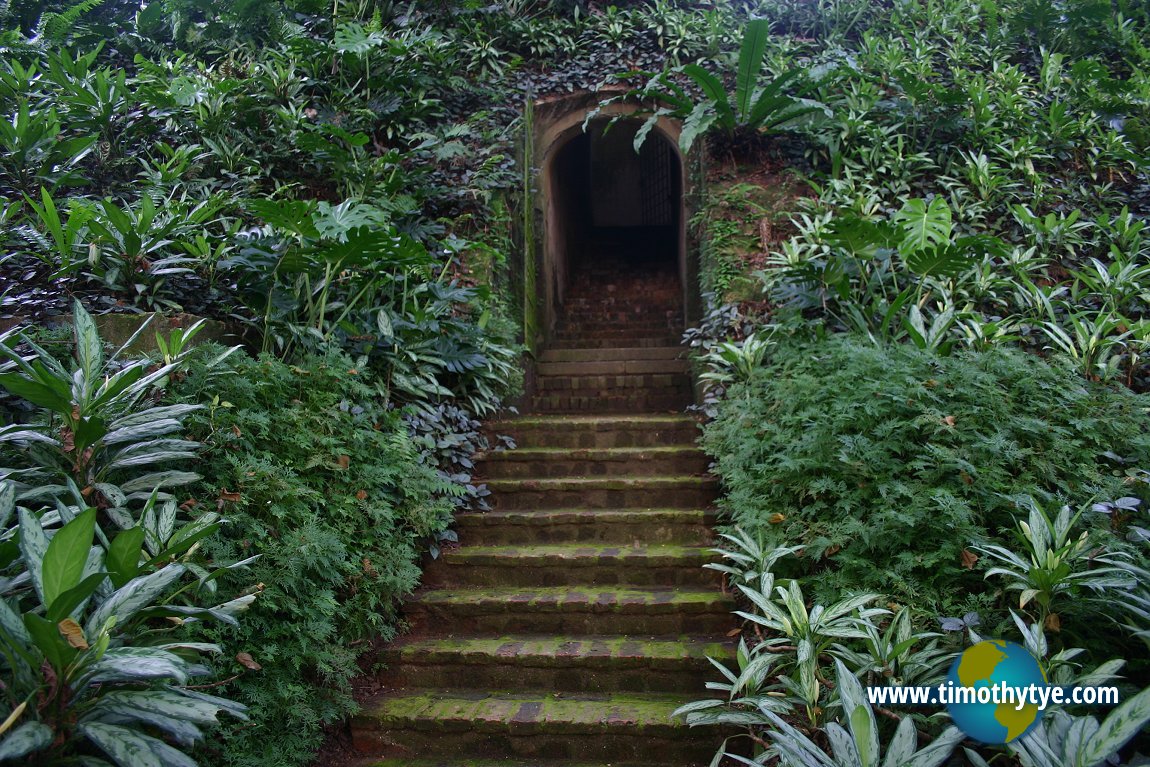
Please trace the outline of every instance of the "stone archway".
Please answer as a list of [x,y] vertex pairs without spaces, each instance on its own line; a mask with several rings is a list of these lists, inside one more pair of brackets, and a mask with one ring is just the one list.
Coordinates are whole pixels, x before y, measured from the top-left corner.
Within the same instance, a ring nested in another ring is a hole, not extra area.
[[572,275],[589,248],[598,247],[636,248],[657,263],[661,257],[677,272],[683,292],[683,307],[694,307],[697,277],[688,255],[686,245],[688,174],[678,148],[679,124],[662,118],[652,131],[639,155],[634,152],[631,141],[643,118],[621,119],[604,135],[603,129],[612,117],[637,112],[635,105],[610,104],[583,130],[587,114],[598,107],[603,94],[582,93],[541,102],[534,105],[534,164],[538,169],[535,191],[540,238],[535,263],[536,287],[537,345],[550,339]]

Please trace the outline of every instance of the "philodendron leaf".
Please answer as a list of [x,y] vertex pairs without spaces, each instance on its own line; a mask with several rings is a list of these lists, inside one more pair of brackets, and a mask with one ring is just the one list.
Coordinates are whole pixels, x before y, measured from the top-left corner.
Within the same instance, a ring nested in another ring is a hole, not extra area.
[[42,583],[44,604],[47,609],[51,610],[53,603],[62,594],[76,587],[82,578],[84,570],[93,541],[96,517],[96,509],[88,509],[57,531],[51,540],[43,559],[42,568]]
[[904,255],[921,249],[949,244],[953,225],[951,211],[945,200],[940,197],[934,197],[929,204],[924,199],[914,198],[907,200],[902,209],[895,214],[894,220],[902,226],[903,239],[900,247]]
[[39,721],[28,721],[17,727],[5,736],[0,743],[0,761],[19,759],[44,748],[51,744],[54,738],[53,729]]

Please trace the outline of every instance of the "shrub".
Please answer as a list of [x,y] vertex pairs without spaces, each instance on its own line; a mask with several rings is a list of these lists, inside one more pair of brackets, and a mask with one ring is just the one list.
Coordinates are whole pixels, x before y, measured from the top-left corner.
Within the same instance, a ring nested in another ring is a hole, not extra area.
[[749,382],[732,388],[703,438],[727,489],[722,508],[730,521],[786,544],[804,543],[816,598],[827,602],[850,590],[874,590],[950,615],[989,600],[969,544],[1009,535],[1023,514],[1015,501],[1023,496],[1075,504],[1127,495],[1121,464],[1145,465],[1150,453],[1144,396],[1080,380],[1071,370],[1021,352],[1003,349],[944,358],[906,346],[884,347],[844,335],[818,344],[796,342],[778,346],[771,367],[759,369]]
[[397,600],[415,587],[420,573],[416,563],[425,541],[447,526],[449,504],[444,497],[458,490],[420,461],[398,412],[380,406],[379,393],[363,382],[351,361],[344,356],[306,357],[293,366],[269,356],[237,358],[225,376],[199,364],[215,355],[210,349],[192,361],[188,377],[177,385],[179,400],[210,405],[190,418],[192,434],[203,441],[202,482],[194,487],[196,502],[225,509],[231,523],[208,551],[217,560],[260,554],[251,575],[265,586],[260,600],[242,625],[213,630],[210,638],[253,657],[228,670],[240,676],[224,689],[250,706],[251,724],[225,737],[218,763],[234,766],[302,764],[320,743],[321,728],[354,710],[349,683],[367,640],[395,635]]

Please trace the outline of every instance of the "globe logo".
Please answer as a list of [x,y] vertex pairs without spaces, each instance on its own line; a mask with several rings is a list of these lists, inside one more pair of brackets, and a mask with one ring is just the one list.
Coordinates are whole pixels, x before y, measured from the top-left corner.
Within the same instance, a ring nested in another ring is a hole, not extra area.
[[1023,647],[1013,642],[1001,640],[985,640],[965,650],[953,664],[948,675],[948,682],[952,687],[947,709],[957,727],[973,738],[988,744],[1002,744],[1012,741],[1028,732],[1041,718],[1042,712],[1030,697],[1025,704],[1006,690],[1046,686],[1047,681],[1036,659]]

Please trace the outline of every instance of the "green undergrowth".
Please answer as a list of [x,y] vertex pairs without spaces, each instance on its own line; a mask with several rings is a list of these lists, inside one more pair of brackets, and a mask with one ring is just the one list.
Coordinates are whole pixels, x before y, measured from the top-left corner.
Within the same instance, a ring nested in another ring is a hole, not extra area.
[[414,588],[419,578],[418,559],[429,537],[447,527],[453,486],[420,461],[398,412],[381,406],[377,391],[365,383],[349,358],[338,354],[304,357],[293,366],[267,355],[255,358],[234,354],[230,369],[209,371],[199,362],[212,356],[209,349],[176,387],[177,399],[211,404],[190,419],[191,435],[205,444],[198,470],[205,476],[193,491],[197,504],[225,511],[229,522],[207,553],[218,562],[260,555],[243,580],[222,587],[262,583],[263,593],[239,627],[224,627],[211,634],[233,653],[247,652],[257,668],[228,656],[219,670],[222,678],[239,675],[221,688],[250,706],[252,721],[223,735],[223,752],[215,752],[214,764],[294,764],[320,744],[322,728],[355,710],[349,685],[368,640],[395,636],[398,600]]
[[997,599],[968,547],[975,543],[1008,538],[1023,513],[1015,501],[1025,496],[1080,505],[1132,494],[1125,468],[1150,463],[1146,398],[1124,389],[1086,382],[1071,369],[1012,349],[941,357],[906,346],[883,346],[848,335],[818,342],[780,343],[769,367],[757,369],[749,383],[733,386],[704,435],[704,446],[714,457],[727,494],[720,504],[728,522],[763,534],[780,545],[804,544],[804,580],[819,602],[833,601],[846,592],[874,590],[936,614],[959,614],[989,606]]

